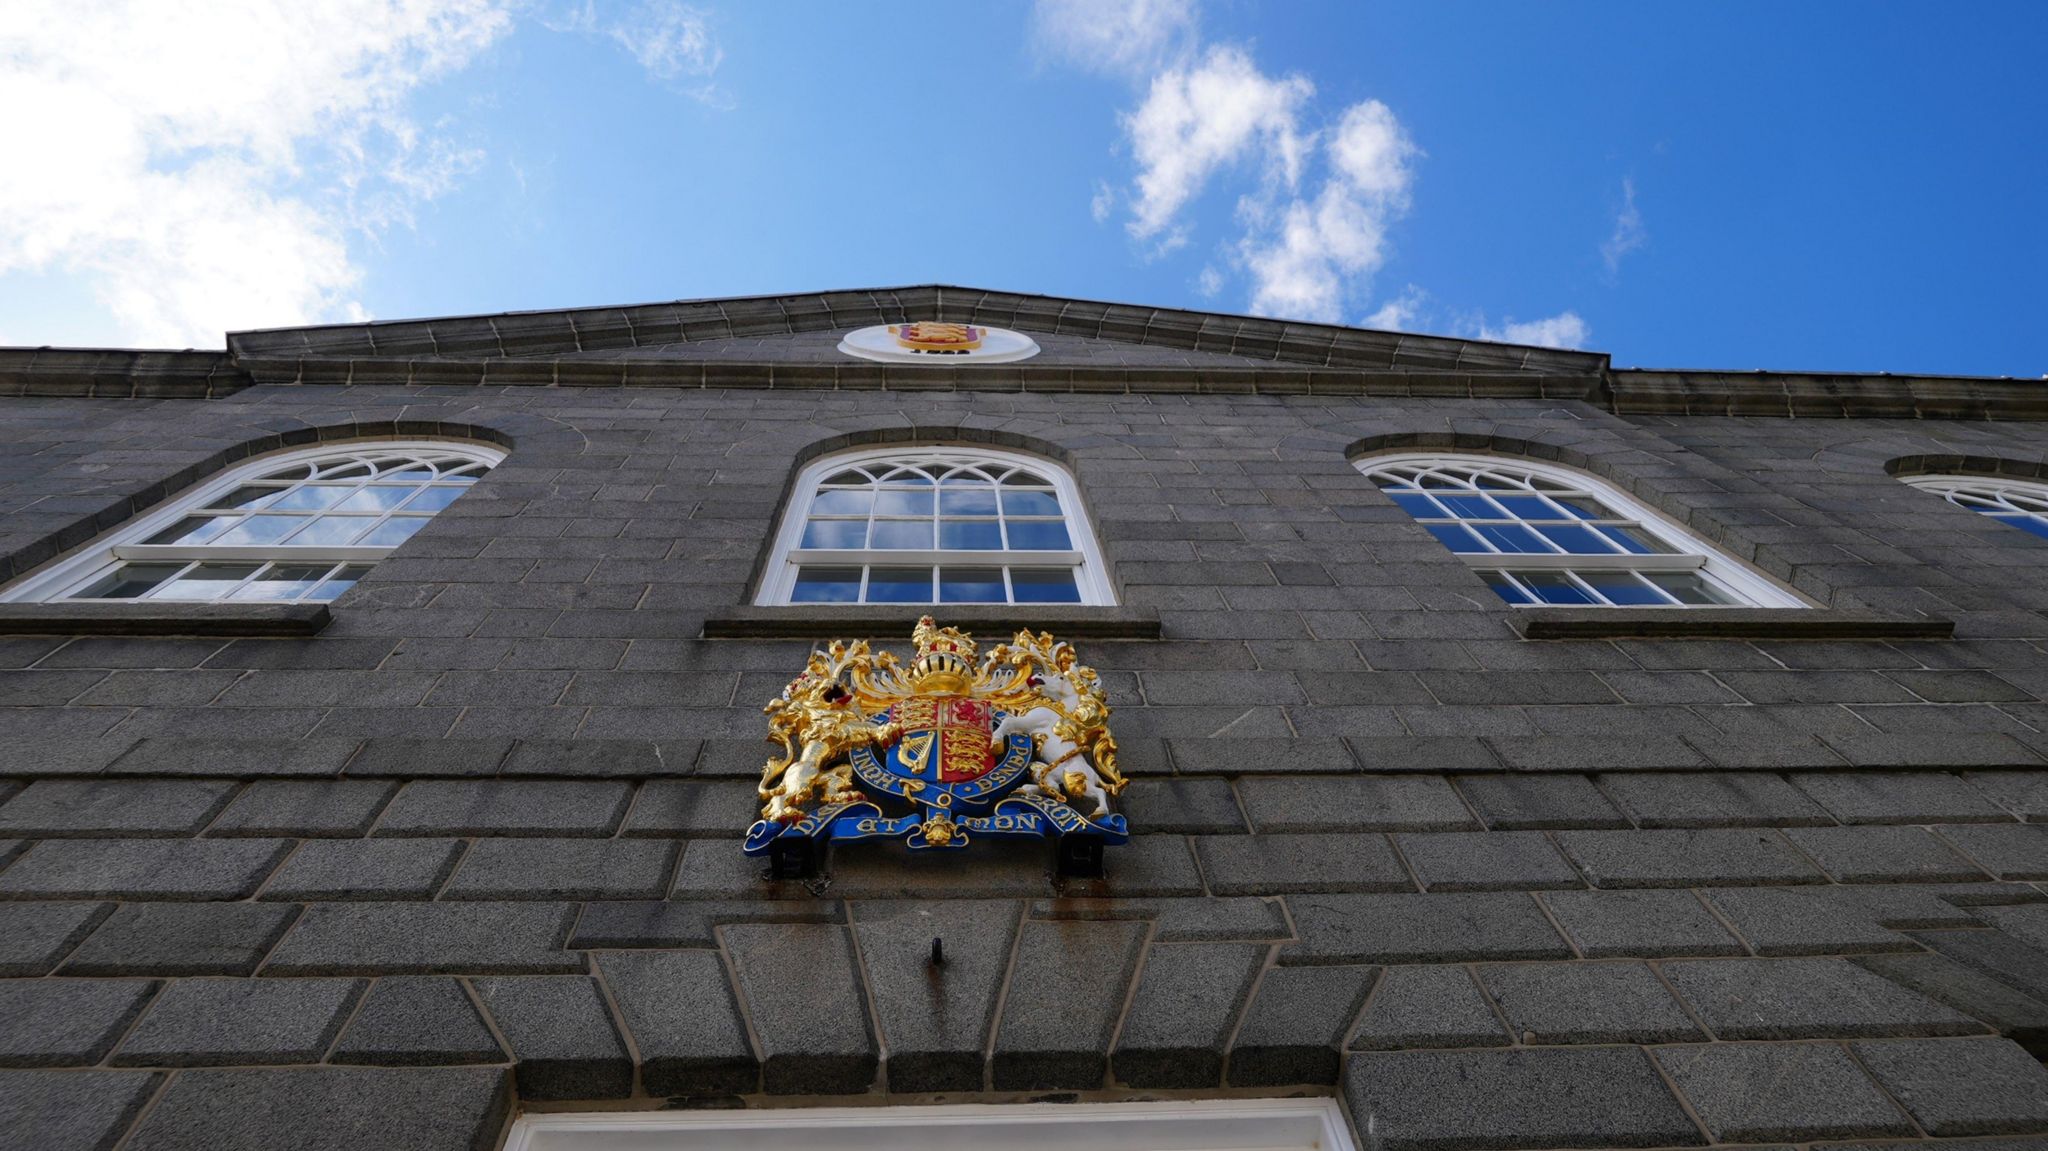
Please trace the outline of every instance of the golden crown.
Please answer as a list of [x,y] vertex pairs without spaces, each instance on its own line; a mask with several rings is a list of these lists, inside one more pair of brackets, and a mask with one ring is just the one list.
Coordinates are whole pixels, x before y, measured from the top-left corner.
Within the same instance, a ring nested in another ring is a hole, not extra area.
[[929,615],[920,618],[913,632],[916,654],[910,670],[913,682],[919,686],[948,687],[956,690],[963,689],[971,682],[978,647],[968,634],[955,628],[939,628]]

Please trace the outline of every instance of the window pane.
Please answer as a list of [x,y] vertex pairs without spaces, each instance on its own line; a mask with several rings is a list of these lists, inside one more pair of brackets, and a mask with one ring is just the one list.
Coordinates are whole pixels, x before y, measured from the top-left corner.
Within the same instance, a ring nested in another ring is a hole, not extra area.
[[997,512],[995,491],[992,487],[982,486],[963,488],[949,486],[941,490],[939,507],[942,514],[957,515],[992,516]]
[[1537,529],[1541,534],[1567,552],[1575,554],[1614,554],[1617,549],[1605,538],[1585,527],[1568,525],[1547,525]]
[[1517,524],[1474,524],[1471,529],[1504,553],[1551,554],[1551,550],[1529,529]]
[[799,569],[791,597],[793,603],[855,603],[859,597],[861,569],[855,568],[805,566]]
[[373,473],[373,467],[365,463],[351,463],[329,464],[319,477],[323,480],[354,479],[366,478]]
[[1558,496],[1552,498],[1575,516],[1582,519],[1607,519],[1620,518],[1604,506],[1589,497],[1577,496]]
[[1073,549],[1071,540],[1064,521],[1024,521],[1012,520],[1007,523],[1010,550],[1040,550],[1061,551]]
[[1001,550],[1003,545],[1000,526],[995,520],[941,520],[939,528],[939,547],[946,550]]
[[121,566],[74,594],[71,598],[96,599],[133,599],[148,591],[177,573],[184,565],[180,563],[128,563]]
[[195,600],[210,600],[219,598],[263,565],[252,564],[199,564],[183,575],[162,585],[152,596],[156,599]]
[[234,522],[234,517],[188,517],[144,541],[149,544],[187,544],[201,542],[225,525]]
[[2031,516],[2017,515],[2002,515],[1992,517],[2012,526],[2029,532],[2048,539],[2048,522]]
[[1005,489],[1002,496],[1004,514],[1015,516],[1057,516],[1062,512],[1056,496],[1052,492],[1026,489]]
[[316,510],[328,507],[344,497],[353,489],[348,485],[320,486],[309,485],[293,491],[270,506],[270,510]]
[[1669,603],[1669,599],[1641,580],[1633,572],[1618,570],[1576,571],[1580,579],[1589,585],[1603,598],[1616,605],[1663,605]]
[[823,482],[827,485],[862,485],[871,482],[868,476],[858,471],[849,470],[834,474]]
[[932,603],[932,569],[927,567],[907,568],[892,568],[877,567],[870,569],[865,603]]
[[413,512],[435,512],[446,508],[464,492],[462,488],[437,486],[423,489],[412,499],[405,504],[406,510]]
[[1007,599],[1001,569],[985,568],[948,568],[940,569],[940,603],[1004,603]]
[[236,508],[247,510],[260,506],[265,501],[276,496],[284,489],[272,486],[244,486],[207,502],[204,506],[212,508]]
[[1664,573],[1644,573],[1648,579],[1680,602],[1691,605],[1729,604],[1735,602],[1729,595],[1692,572],[1668,572]]
[[1530,495],[1498,495],[1493,498],[1512,515],[1529,520],[1554,520],[1568,518],[1564,512],[1541,497]]
[[406,499],[414,489],[407,487],[384,485],[373,485],[362,488],[333,507],[335,511],[372,513],[393,509]]
[[1483,571],[1478,573],[1491,589],[1504,601],[1511,604],[1527,604],[1533,602],[1528,594],[1506,577],[1505,573],[1496,571]]
[[1388,492],[1389,497],[1410,514],[1418,518],[1441,518],[1448,514],[1429,497],[1419,492],[1397,490]]
[[1489,551],[1468,528],[1455,524],[1439,524],[1424,525],[1430,533],[1453,552],[1462,554],[1485,553]]
[[257,578],[237,589],[228,597],[233,601],[291,601],[299,598],[314,587],[329,572],[331,564],[315,565],[274,565]]
[[423,528],[428,522],[427,518],[392,517],[362,537],[357,546],[395,547]]
[[1011,568],[1010,581],[1015,603],[1076,603],[1081,602],[1073,571],[1061,569],[1025,569]]
[[810,512],[815,515],[852,515],[865,516],[869,513],[875,494],[870,490],[829,490],[818,492]]
[[930,516],[933,512],[933,496],[931,491],[895,491],[885,490],[876,494],[876,515]]
[[1597,602],[1581,588],[1576,585],[1562,572],[1546,571],[1515,571],[1513,576],[1543,602],[1550,604],[1589,604]]
[[1438,496],[1438,500],[1456,516],[1472,519],[1495,519],[1506,518],[1504,511],[1490,500],[1482,496],[1443,494]]
[[863,546],[868,526],[866,520],[813,520],[808,523],[798,546],[808,549],[858,549]]
[[372,516],[327,516],[315,521],[290,539],[289,546],[303,547],[320,546],[343,546],[353,543],[357,535],[376,520]]
[[933,546],[933,523],[926,520],[890,521],[878,520],[873,524],[870,548],[897,550],[930,550]]
[[334,577],[327,580],[306,598],[308,602],[332,602],[367,574],[370,569],[367,565],[349,565],[343,567]]
[[302,517],[277,515],[255,515],[244,519],[237,525],[211,540],[212,544],[226,546],[267,544],[276,542],[292,530],[305,522]]
[[1600,528],[1600,532],[1615,542],[1622,550],[1635,554],[1668,554],[1674,550],[1639,528],[1613,526]]

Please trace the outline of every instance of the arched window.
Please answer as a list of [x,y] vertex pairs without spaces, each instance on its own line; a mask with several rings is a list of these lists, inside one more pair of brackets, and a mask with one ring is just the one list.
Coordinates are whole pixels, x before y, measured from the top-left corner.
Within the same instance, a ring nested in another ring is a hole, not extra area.
[[474,444],[430,441],[384,441],[324,446],[267,455],[222,472],[198,488],[32,576],[0,597],[8,601],[326,602],[334,600],[505,457],[503,451]]
[[1040,458],[979,447],[881,448],[814,460],[800,475],[756,602],[765,605],[808,603],[983,604],[1110,604],[1114,601],[1095,539],[1071,478],[1062,467]]
[[1957,475],[1917,475],[1902,478],[1908,485],[1938,494],[1950,502],[2048,539],[2048,484],[2005,477]]
[[1367,457],[1357,464],[1384,492],[1476,571],[1500,598],[1516,606],[1549,605],[1652,607],[1806,607],[1798,597],[1745,567],[1609,485],[1567,469],[1501,457],[1409,454]]

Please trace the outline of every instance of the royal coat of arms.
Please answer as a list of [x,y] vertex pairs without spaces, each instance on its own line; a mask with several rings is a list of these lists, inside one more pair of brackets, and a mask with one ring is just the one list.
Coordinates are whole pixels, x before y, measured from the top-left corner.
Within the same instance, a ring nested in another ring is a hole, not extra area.
[[914,629],[915,656],[906,666],[891,652],[872,653],[866,641],[838,642],[813,653],[805,670],[766,706],[771,741],[782,749],[766,763],[759,791],[765,807],[743,843],[747,855],[767,855],[777,878],[811,874],[825,842],[898,837],[913,851],[962,849],[978,838],[1046,837],[1056,841],[1061,875],[1100,874],[1102,847],[1126,842],[1127,824],[1109,805],[1123,787],[1100,680],[1067,643],[1026,631],[980,655],[971,636],[925,616]]
[[952,323],[920,322],[889,326],[888,330],[899,347],[912,351],[929,354],[962,354],[980,349],[987,330],[976,326]]

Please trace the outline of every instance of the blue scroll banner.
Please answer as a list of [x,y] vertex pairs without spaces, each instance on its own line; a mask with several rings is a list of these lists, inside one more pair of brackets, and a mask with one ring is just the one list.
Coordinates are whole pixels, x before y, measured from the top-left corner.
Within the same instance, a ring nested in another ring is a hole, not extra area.
[[[1115,813],[1094,821],[1063,802],[1045,796],[1013,794],[1027,780],[1032,757],[1031,738],[1019,735],[1009,738],[1003,757],[987,774],[969,782],[941,783],[911,779],[889,769],[870,747],[855,749],[850,756],[854,777],[863,790],[921,807],[905,815],[890,815],[873,799],[823,805],[791,824],[759,820],[749,828],[742,848],[747,855],[764,855],[778,838],[797,837],[822,842],[829,840],[903,839],[911,851],[964,849],[976,838],[1057,838],[1079,836],[1098,838],[1110,846],[1127,843],[1128,827],[1124,816]],[[944,813],[952,822],[952,835],[944,844],[926,841],[922,828],[928,812]]]

